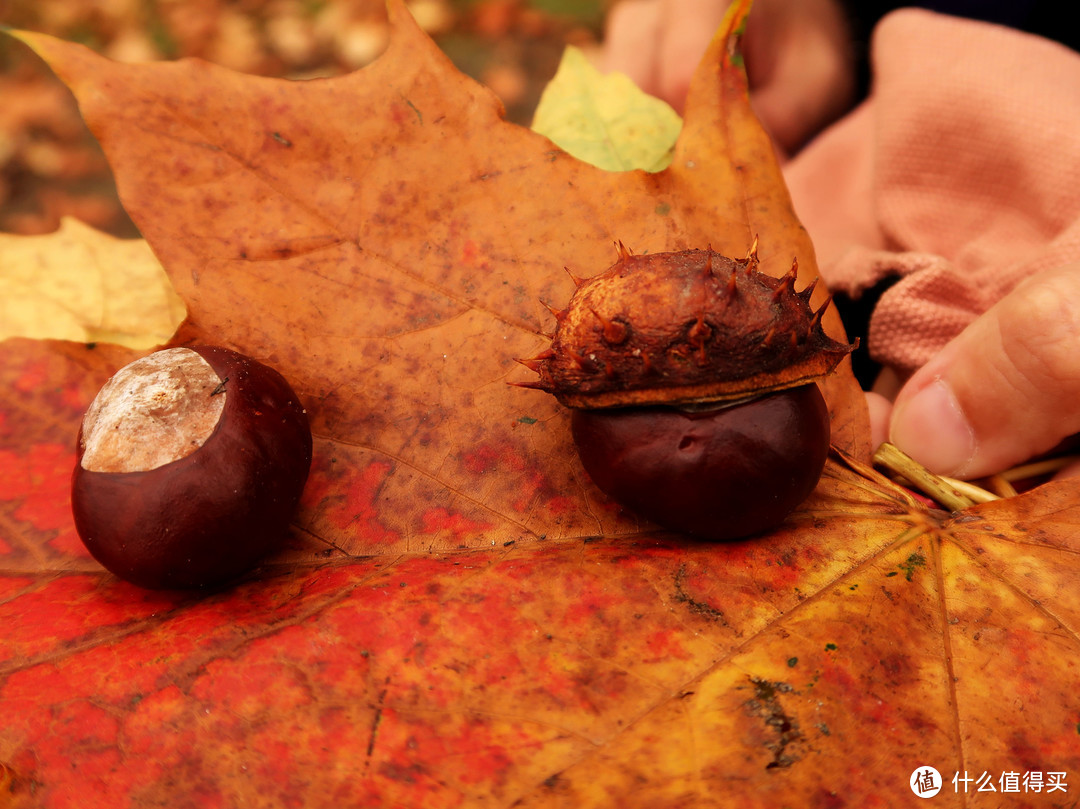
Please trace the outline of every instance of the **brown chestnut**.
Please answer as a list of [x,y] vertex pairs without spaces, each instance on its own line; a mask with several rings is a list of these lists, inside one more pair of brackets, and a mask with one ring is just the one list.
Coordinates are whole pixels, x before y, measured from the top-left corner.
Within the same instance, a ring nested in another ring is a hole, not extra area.
[[187,588],[211,586],[239,576],[282,543],[309,473],[313,443],[306,413],[294,391],[279,372],[242,354],[220,347],[199,346],[159,350],[122,368],[103,386],[83,419],[77,442],[77,460],[72,479],[72,508],[77,531],[91,554],[118,577],[147,588]]
[[697,410],[683,410],[668,406],[655,406],[573,410],[571,417],[572,434],[584,467],[596,485],[624,507],[667,528],[709,540],[735,539],[761,533],[779,525],[814,489],[823,471],[830,440],[830,418],[819,387],[812,383],[731,405]]

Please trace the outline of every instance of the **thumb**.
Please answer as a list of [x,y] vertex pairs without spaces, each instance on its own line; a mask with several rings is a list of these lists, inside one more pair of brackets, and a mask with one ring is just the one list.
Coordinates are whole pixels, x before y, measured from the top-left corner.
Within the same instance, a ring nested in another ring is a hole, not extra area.
[[1054,447],[1061,439],[1080,430],[1080,263],[1044,272],[1027,279],[976,320],[912,376],[896,398],[890,422],[890,441],[936,473],[971,478],[999,472]]

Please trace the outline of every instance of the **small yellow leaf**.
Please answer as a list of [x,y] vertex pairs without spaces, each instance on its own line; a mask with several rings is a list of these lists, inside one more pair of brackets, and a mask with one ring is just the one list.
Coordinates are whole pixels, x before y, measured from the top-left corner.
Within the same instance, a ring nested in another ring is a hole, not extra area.
[[581,49],[567,46],[556,74],[544,90],[534,117],[533,130],[546,136],[571,155],[606,171],[625,171],[636,169],[657,172],[669,166],[674,144],[683,124],[679,115],[666,103],[641,91],[627,76],[618,73],[602,74],[591,65]]
[[140,350],[154,347],[168,341],[186,315],[185,307],[145,240],[119,240],[68,217],[56,232],[39,236],[0,235],[0,340],[16,337],[114,343]]

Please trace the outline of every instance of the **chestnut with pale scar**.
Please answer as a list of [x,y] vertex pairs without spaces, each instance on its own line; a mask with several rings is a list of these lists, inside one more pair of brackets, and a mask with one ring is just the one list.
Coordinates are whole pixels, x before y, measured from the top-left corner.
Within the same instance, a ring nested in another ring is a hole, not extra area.
[[312,441],[306,413],[295,392],[277,371],[242,354],[217,346],[163,349],[123,367],[105,384],[84,416],[77,442],[77,462],[72,479],[72,506],[77,532],[92,555],[106,568],[123,579],[148,588],[184,588],[209,586],[237,577],[282,544],[312,463]]
[[635,255],[618,243],[618,261],[604,272],[585,280],[573,276],[577,288],[565,309],[550,308],[557,321],[550,348],[535,357],[517,360],[538,374],[538,381],[516,384],[549,392],[572,411],[572,434],[583,465],[595,484],[624,507],[668,529],[715,541],[759,534],[778,525],[812,492],[823,470],[830,441],[829,413],[816,381],[827,375],[857,346],[832,339],[820,323],[831,298],[815,310],[809,304],[815,283],[796,291],[798,262],[780,279],[759,271],[756,239],[744,259],[735,260],[709,249]]
[[211,366],[196,352],[182,347],[156,352],[123,368],[106,383],[85,414],[82,427],[82,467],[90,471],[107,472],[134,472],[150,470],[188,455],[199,448],[217,427],[227,396],[212,394],[223,383]]

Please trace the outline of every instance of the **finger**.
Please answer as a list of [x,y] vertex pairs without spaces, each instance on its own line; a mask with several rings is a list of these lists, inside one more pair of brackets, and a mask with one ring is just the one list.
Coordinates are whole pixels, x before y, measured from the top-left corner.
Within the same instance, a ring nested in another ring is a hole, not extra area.
[[625,74],[643,91],[655,95],[658,91],[658,64],[660,41],[662,0],[622,0],[611,9],[606,19],[606,27],[604,39],[603,62],[605,71],[615,71]]
[[875,450],[888,439],[889,421],[893,406],[890,400],[879,394],[869,391],[865,393],[869,415],[871,431],[871,447]]
[[683,112],[690,81],[720,24],[729,4],[728,0],[664,0],[661,13],[663,28],[659,44],[656,94],[679,112]]
[[896,399],[890,425],[890,441],[935,472],[960,477],[977,477],[1003,470],[1052,448],[1064,437],[1080,431],[1080,263],[1040,274],[1027,280],[968,327],[910,379]]
[[762,124],[785,152],[793,153],[815,134],[846,111],[854,99],[855,89],[854,63],[846,21],[834,0],[804,0],[799,6],[774,9],[775,4],[764,3],[760,9],[759,27],[753,27],[753,15],[748,25],[745,45],[747,68],[751,86],[751,102]]

